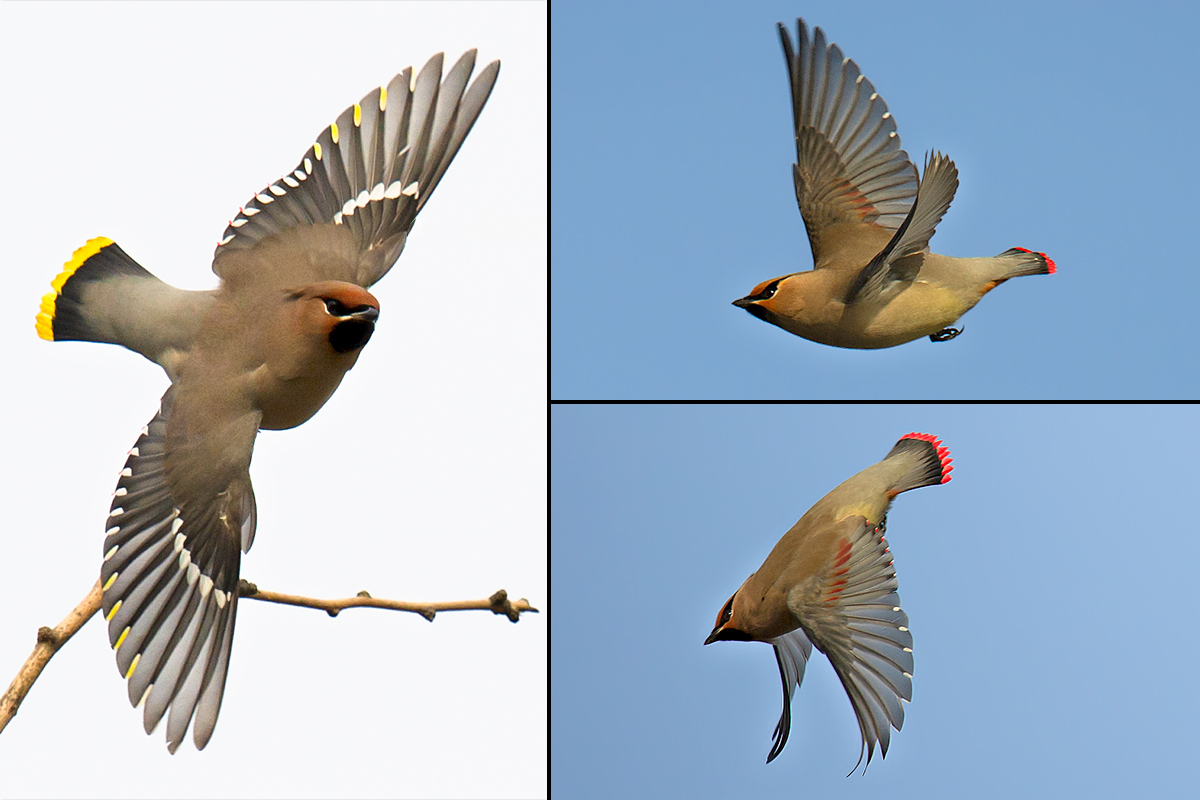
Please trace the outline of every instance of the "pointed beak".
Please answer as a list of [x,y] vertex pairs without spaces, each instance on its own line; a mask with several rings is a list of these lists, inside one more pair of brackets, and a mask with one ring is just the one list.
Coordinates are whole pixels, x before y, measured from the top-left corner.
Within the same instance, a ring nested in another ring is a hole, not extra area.
[[708,645],[714,642],[719,640],[720,630],[721,629],[717,628],[712,631],[705,641],[703,645]]
[[749,297],[744,297],[739,299],[732,302],[733,305],[741,308],[745,308],[751,305],[754,301]]

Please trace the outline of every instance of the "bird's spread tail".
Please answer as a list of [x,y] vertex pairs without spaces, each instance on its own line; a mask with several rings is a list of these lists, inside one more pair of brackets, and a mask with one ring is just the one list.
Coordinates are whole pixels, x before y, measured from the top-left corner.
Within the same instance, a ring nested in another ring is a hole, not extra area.
[[892,496],[911,489],[948,482],[951,478],[950,473],[953,469],[948,449],[934,435],[914,432],[902,437],[885,458],[884,463],[894,463],[903,467],[889,488],[888,494]]
[[110,239],[97,236],[75,251],[60,273],[52,282],[52,291],[44,295],[36,321],[37,332],[41,338],[51,341],[92,341],[112,343],[124,343],[113,336],[113,326],[106,317],[113,311],[91,291],[94,287],[107,286],[110,292],[124,283],[148,281],[161,282],[133,260]]
[[215,297],[212,291],[188,291],[168,285],[143,268],[110,239],[99,237],[90,240],[75,252],[52,283],[52,290],[44,296],[35,322],[39,337],[52,341],[72,340],[120,344],[164,366],[170,375],[171,354],[186,350],[194,340]]
[[1054,274],[1057,270],[1055,262],[1043,253],[1033,251],[1023,248],[1011,248],[995,257],[1004,261],[1004,269],[999,281],[1018,276],[1045,274]]

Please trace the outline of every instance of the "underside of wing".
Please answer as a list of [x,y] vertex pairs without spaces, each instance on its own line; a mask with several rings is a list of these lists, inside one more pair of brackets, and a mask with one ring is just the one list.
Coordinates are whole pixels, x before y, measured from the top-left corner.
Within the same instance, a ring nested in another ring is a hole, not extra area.
[[[144,727],[149,734],[168,713],[167,744],[174,753],[194,718],[194,741],[200,749],[208,743],[219,714],[228,667],[236,613],[240,553],[252,543],[256,513],[248,476],[241,480],[225,481],[220,463],[202,459],[193,468],[206,476],[198,480],[186,478],[181,486],[172,481],[170,461],[180,455],[190,459],[199,453],[180,452],[169,429],[176,398],[174,387],[164,395],[160,411],[142,431],[122,471],[110,513],[102,568],[103,610],[121,674],[127,679],[130,703],[144,706]],[[258,420],[255,414],[249,443],[243,443],[247,465]],[[201,484],[219,481],[222,491],[196,491]],[[197,432],[198,447],[204,448],[205,434]],[[210,430],[214,438],[226,431]],[[249,428],[234,420],[233,427]]]
[[868,764],[878,742],[882,755],[886,755],[890,740],[890,728],[901,729],[904,718],[903,701],[911,700],[913,663],[912,638],[905,613],[900,608],[892,557],[883,534],[884,523],[872,524],[860,516],[843,521],[842,531],[835,543],[835,558],[814,592],[789,597],[789,608],[801,621],[812,643],[828,656],[851,701],[859,725]]
[[[443,54],[436,54],[415,77],[411,67],[346,110],[323,131],[295,169],[254,195],[228,226],[214,256],[213,271],[227,282],[255,281],[294,286],[324,280],[341,280],[368,287],[382,277],[398,259],[415,218],[432,194],[482,110],[498,77],[499,61],[488,64],[468,87],[477,54],[472,50],[463,55],[442,80]],[[262,274],[281,259],[253,257],[254,251],[288,250],[293,235],[307,247],[308,257],[277,268],[278,274]]]
[[811,653],[812,645],[802,628],[798,629],[772,640],[780,673],[783,691],[783,708],[781,716],[773,733],[773,745],[768,755],[767,764],[781,753],[789,737],[791,721],[791,700],[803,679],[807,661]]
[[[823,31],[816,27],[812,41],[803,20],[798,20],[796,50],[785,25],[778,25],[789,74],[797,151],[794,177],[797,200],[809,234],[817,268],[828,262],[829,250],[845,247],[850,239],[872,228],[887,232],[882,241],[900,226],[917,196],[917,171],[900,145],[895,122],[882,99],[852,60],[845,58],[837,45],[827,43]],[[877,230],[870,238],[872,243],[880,240]]]

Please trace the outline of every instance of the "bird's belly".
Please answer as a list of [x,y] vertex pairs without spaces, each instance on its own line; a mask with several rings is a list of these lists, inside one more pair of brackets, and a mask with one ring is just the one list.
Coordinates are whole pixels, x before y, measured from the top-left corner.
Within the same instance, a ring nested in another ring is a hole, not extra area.
[[339,385],[345,373],[337,372],[287,379],[268,379],[259,384],[258,398],[263,417],[260,424],[261,429],[277,430],[295,427],[308,420],[327,402]]
[[963,305],[955,294],[920,281],[916,281],[890,299],[885,305],[876,309],[864,309],[864,313],[857,314],[849,309],[842,321],[842,332],[851,342],[839,346],[865,348],[881,348],[894,346],[935,333],[953,324],[969,307]]

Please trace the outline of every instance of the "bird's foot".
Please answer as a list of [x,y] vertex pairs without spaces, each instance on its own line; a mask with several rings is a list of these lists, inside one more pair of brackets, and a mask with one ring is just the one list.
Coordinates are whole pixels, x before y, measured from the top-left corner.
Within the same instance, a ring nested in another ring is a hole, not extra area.
[[951,327],[947,327],[929,336],[930,340],[934,342],[943,342],[953,339],[962,333],[963,328],[956,329]]

